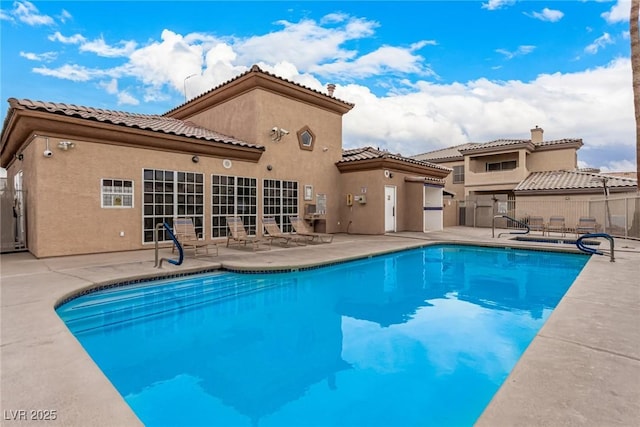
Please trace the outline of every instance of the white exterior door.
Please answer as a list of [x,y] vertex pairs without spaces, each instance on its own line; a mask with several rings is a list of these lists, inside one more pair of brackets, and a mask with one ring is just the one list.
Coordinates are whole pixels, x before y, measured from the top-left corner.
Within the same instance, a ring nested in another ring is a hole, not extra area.
[[385,186],[385,232],[396,232],[396,186]]

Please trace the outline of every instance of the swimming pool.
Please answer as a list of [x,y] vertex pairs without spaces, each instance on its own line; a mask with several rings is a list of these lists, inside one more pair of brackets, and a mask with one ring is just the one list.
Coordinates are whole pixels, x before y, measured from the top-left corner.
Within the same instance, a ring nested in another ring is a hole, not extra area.
[[244,274],[221,272],[109,289],[75,298],[56,311],[145,425],[306,426],[472,425],[588,260],[586,255],[451,245],[438,245],[303,271],[272,274]]

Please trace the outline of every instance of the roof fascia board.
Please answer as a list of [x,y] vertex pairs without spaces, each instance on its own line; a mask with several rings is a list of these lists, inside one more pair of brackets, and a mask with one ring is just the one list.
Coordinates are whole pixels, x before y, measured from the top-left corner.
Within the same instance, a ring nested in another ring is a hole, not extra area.
[[468,149],[461,151],[463,156],[482,156],[504,154],[514,152],[518,152],[523,149],[527,150],[529,152],[533,152],[536,148],[532,143],[528,142],[526,143],[521,143],[501,146],[497,146],[482,148],[481,147]]
[[547,151],[565,149],[573,148],[577,149],[581,148],[584,144],[583,144],[582,140],[578,140],[574,141],[569,141],[561,143],[555,144],[545,145],[541,145],[536,147],[535,151]]
[[396,159],[380,158],[374,159],[356,160],[349,162],[339,162],[336,165],[341,173],[385,169],[392,169],[396,171],[421,175],[428,175],[440,178],[444,178],[450,174],[451,170],[442,170],[405,162]]

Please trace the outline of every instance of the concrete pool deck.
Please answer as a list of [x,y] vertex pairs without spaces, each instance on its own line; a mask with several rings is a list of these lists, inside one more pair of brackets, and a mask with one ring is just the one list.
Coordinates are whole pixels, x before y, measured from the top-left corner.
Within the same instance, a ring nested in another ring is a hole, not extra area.
[[[27,253],[3,254],[0,258],[0,364],[0,397],[2,425],[136,426],[142,424],[54,312],[56,303],[79,289],[138,278],[215,268],[222,266],[237,269],[278,269],[321,264],[421,246],[432,242],[451,242],[493,244],[502,246],[576,249],[569,245],[513,241],[508,236],[492,239],[491,230],[466,227],[450,227],[441,232],[421,233],[400,233],[384,236],[335,235],[333,243],[286,248],[274,245],[272,250],[260,251],[220,247],[219,256],[193,258],[188,255],[183,265],[178,267],[165,263],[161,270],[154,268],[154,250],[38,259]],[[593,256],[529,347],[477,422],[477,426],[634,426],[640,424],[640,242],[616,239],[615,263],[611,263],[608,256]],[[161,256],[171,257],[170,249],[161,249]],[[608,250],[608,241],[599,246]]]

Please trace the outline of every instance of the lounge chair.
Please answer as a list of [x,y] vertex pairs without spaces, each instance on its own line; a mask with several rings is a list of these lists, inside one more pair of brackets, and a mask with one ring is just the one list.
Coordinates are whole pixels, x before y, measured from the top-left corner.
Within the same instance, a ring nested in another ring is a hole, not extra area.
[[289,242],[294,242],[297,244],[303,244],[310,239],[306,236],[305,236],[288,233],[283,233],[277,223],[274,217],[266,217],[262,219],[263,226],[268,236],[273,239],[281,241],[285,246],[289,246]]
[[[212,245],[216,248],[216,255],[218,255],[218,247],[216,243],[201,240],[202,237],[197,234],[195,227],[191,218],[175,218],[173,222],[173,233],[183,248],[184,250],[193,249],[196,257],[198,256],[198,250],[204,248],[206,255],[209,255],[209,246]],[[172,249],[172,253],[175,251],[175,245]]]
[[564,216],[551,216],[548,223],[547,228],[547,233],[549,236],[551,232],[561,233],[563,237],[566,236],[566,229],[565,220]]
[[595,218],[591,217],[580,217],[577,224],[575,228],[576,236],[583,234],[594,233],[599,232],[600,228],[600,224],[597,223]]
[[295,233],[302,236],[306,236],[310,238],[309,242],[327,243],[331,243],[333,239],[333,235],[326,233],[320,233],[311,231],[304,220],[297,216],[291,216],[289,218]]
[[530,216],[528,223],[530,232],[531,231],[538,231],[542,232],[543,237],[544,236],[546,229],[543,217],[539,216]]
[[[250,242],[254,251],[259,248],[259,245],[264,241],[256,236],[249,236],[246,231],[242,219],[239,217],[228,216],[226,219],[228,228],[230,232],[227,236],[227,242],[226,246],[229,247],[229,245],[232,240],[238,243],[238,244],[243,243],[245,247]],[[271,247],[272,238],[267,237]]]

